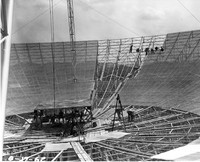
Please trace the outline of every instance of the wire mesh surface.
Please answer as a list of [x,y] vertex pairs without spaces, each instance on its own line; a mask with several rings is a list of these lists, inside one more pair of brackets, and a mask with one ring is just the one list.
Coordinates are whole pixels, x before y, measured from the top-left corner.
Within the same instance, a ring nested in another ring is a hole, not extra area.
[[[88,41],[76,42],[77,61],[76,70],[77,83],[73,82],[72,55],[69,42],[44,43],[22,44],[13,44],[11,50],[10,67],[6,113],[7,115],[12,114],[32,111],[38,104],[52,104],[53,100],[53,94],[55,93],[57,103],[63,102],[68,106],[67,102],[71,103],[85,101],[93,106],[94,109],[99,108],[103,110],[107,109],[115,97],[115,95],[121,91],[122,102],[126,105],[131,104],[157,105],[167,107],[176,107],[194,112],[199,113],[199,80],[200,36],[200,30],[192,31],[153,36],[112,40]],[[53,86],[52,55],[53,51],[55,54],[55,92]],[[164,51],[160,50],[162,46]],[[150,50],[146,52],[147,47]],[[158,50],[154,49],[158,46]]]
[[[158,154],[183,146],[199,138],[200,122],[199,100],[200,92],[200,86],[199,82],[200,70],[199,62],[200,54],[200,31],[191,31],[187,32],[175,33],[160,36],[153,36],[129,39],[112,40],[81,42],[77,42],[77,63],[76,70],[77,82],[73,82],[72,66],[71,62],[72,58],[69,46],[69,43],[63,42],[56,43],[52,46],[50,43],[34,44],[13,44],[12,46],[7,104],[7,114],[13,114],[31,112],[39,103],[52,104],[53,94],[52,51],[51,47],[55,46],[56,91],[55,91],[57,103],[67,106],[71,103],[75,103],[79,101],[92,101],[93,109],[100,109],[101,115],[96,117],[112,121],[114,112],[113,103],[115,94],[119,92],[124,110],[124,125],[119,123],[115,125],[114,130],[123,131],[125,126],[128,135],[118,139],[111,138],[97,142],[85,143],[84,141],[78,144],[79,148],[74,148],[53,152],[42,152],[46,142],[61,142],[57,135],[59,132],[47,132],[40,130],[25,131],[23,126],[26,121],[21,114],[20,118],[16,115],[7,116],[5,124],[5,132],[21,133],[19,137],[4,138],[3,160],[8,160],[11,156],[15,160],[20,160],[24,157],[31,161],[45,157],[45,161],[73,161],[82,160],[78,150],[84,149],[83,158],[85,155],[95,161],[141,161],[162,160],[160,159],[151,159],[152,156]],[[134,109],[134,119],[130,122],[125,114],[129,108]],[[107,125],[108,131],[112,125]],[[145,51],[146,47],[150,49],[148,52]],[[159,50],[154,49],[159,46]],[[161,50],[161,45],[164,50]]]
[[142,68],[140,72],[137,77],[129,80],[122,90],[121,95],[122,101],[128,105],[132,103],[136,105],[151,105],[171,108],[171,107],[192,112],[199,114],[200,112],[199,106],[200,84],[199,78],[200,74],[200,59],[200,31],[189,31],[191,32],[186,32],[167,34],[166,39],[163,46],[165,50],[163,53],[158,52],[152,53],[147,56]]
[[[49,43],[19,44],[12,44],[11,52],[10,67],[8,90],[7,105],[6,110],[7,114],[13,114],[18,113],[29,112],[33,110],[38,104],[53,104],[53,98],[54,92],[55,94],[56,102],[62,102],[66,103],[65,107],[68,106],[67,102],[71,103],[83,101],[88,101],[87,105],[91,103],[89,103],[90,94],[94,84],[94,76],[96,63],[97,51],[97,41],[88,41],[83,42],[76,42],[77,57],[76,72],[77,82],[74,82],[73,78],[72,65],[72,58],[70,48],[70,43],[62,42],[55,43],[53,44]],[[55,75],[53,73],[52,66],[52,52],[54,52],[55,58]],[[53,86],[53,77],[55,76],[55,92]]]
[[[63,141],[55,135],[48,133],[43,130],[33,130],[26,133],[20,138],[10,138],[4,139],[3,160],[8,160],[11,156],[15,161],[19,161],[25,156],[29,161],[33,161],[37,158],[45,157],[45,161],[50,161],[54,159],[56,161],[74,161],[81,160],[79,155],[81,154],[90,157],[94,161],[105,161],[109,160],[120,161],[148,161],[157,160],[161,161],[161,159],[151,159],[152,156],[158,154],[183,146],[199,138],[200,122],[200,116],[186,111],[182,111],[175,109],[165,109],[154,106],[149,107],[147,106],[135,106],[135,116],[133,121],[128,121],[128,117],[125,117],[125,122],[126,132],[128,134],[120,138],[110,138],[94,142],[85,143],[84,141],[80,142],[79,146],[83,149],[85,153],[82,152],[78,153],[79,148],[73,146],[72,142]],[[51,142],[55,144],[71,145],[73,147],[66,150],[50,151],[42,151],[46,142]],[[115,130],[123,131],[123,125],[115,125]],[[99,138],[104,135],[103,132],[99,131],[100,135],[96,131],[94,136],[98,136]],[[108,119],[112,119],[112,117],[108,117]]]

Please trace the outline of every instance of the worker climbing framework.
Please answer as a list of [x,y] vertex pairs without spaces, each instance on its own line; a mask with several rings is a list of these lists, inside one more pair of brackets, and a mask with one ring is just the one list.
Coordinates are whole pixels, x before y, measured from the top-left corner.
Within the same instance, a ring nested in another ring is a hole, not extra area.
[[155,46],[161,47],[165,39],[164,35],[161,36],[143,37],[134,38],[130,39],[108,40],[98,42],[98,53],[97,68],[95,84],[96,90],[96,94],[94,98],[94,108],[103,108],[99,111],[103,112],[107,109],[119,92],[128,79],[134,76],[138,73],[145,58],[145,49],[147,48],[151,49]]

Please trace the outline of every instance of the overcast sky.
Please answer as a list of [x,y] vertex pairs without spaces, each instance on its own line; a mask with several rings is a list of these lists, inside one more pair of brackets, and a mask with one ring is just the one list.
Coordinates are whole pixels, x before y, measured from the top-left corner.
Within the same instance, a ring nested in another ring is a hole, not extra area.
[[[196,30],[200,28],[200,23],[196,19],[200,20],[200,13],[199,9],[200,5],[200,0],[74,0],[75,29],[76,31],[76,40],[96,40],[120,38],[128,38],[140,36],[164,34],[181,31]],[[14,43],[47,42],[51,41],[49,5],[49,0],[14,0],[13,30],[12,41]],[[69,41],[67,6],[66,0],[54,0],[54,15],[55,41]]]

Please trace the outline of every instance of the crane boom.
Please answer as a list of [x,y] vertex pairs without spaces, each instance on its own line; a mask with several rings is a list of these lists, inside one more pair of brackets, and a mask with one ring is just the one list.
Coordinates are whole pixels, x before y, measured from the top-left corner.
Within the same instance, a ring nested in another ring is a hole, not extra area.
[[73,78],[76,83],[77,78],[76,80],[76,49],[75,45],[76,47],[75,40],[76,42],[75,35],[75,28],[74,17],[73,0],[67,0],[68,13],[68,17],[69,31],[70,37],[71,49],[71,53],[73,57],[72,56],[73,60],[72,58],[73,75]]

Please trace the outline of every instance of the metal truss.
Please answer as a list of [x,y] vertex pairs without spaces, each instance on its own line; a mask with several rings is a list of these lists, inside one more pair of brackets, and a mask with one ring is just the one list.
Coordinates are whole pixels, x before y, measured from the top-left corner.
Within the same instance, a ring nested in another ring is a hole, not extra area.
[[[75,38],[73,22],[73,11],[71,6],[69,19],[71,19],[71,44],[64,42],[45,43],[23,44],[13,44],[11,48],[10,67],[10,80],[4,83],[6,88],[8,83],[8,92],[7,105],[10,109],[14,108],[22,112],[28,107],[30,111],[34,109],[36,105],[42,102],[47,103],[52,103],[52,76],[55,79],[57,99],[63,104],[65,99],[68,98],[72,101],[84,99],[90,101],[92,105],[94,116],[98,119],[113,119],[114,111],[112,105],[113,101],[126,84],[129,79],[137,76],[144,64],[170,62],[182,62],[197,61],[200,57],[200,51],[199,47],[200,37],[200,31],[194,31],[152,36],[133,38],[111,40],[89,41],[75,42]],[[14,133],[19,132],[23,134],[20,138],[11,137],[4,139],[3,160],[10,160],[11,156],[15,160],[21,160],[25,158],[30,161],[41,160],[45,157],[45,161],[111,161],[145,161],[152,160],[151,156],[185,145],[199,137],[200,125],[200,116],[192,113],[171,108],[162,108],[153,104],[149,106],[133,105],[125,105],[123,109],[136,108],[134,121],[130,122],[125,117],[125,125],[121,125],[115,126],[115,130],[119,130],[123,131],[125,126],[126,131],[130,134],[118,139],[109,139],[98,142],[88,143],[84,143],[84,137],[79,137],[73,142],[69,142],[72,148],[66,150],[54,151],[43,151],[46,142],[62,142],[57,132],[48,132],[35,130],[27,131],[23,127],[26,122],[29,115],[15,115],[7,116],[5,122],[5,130]],[[2,32],[1,46],[6,49],[4,55],[6,59],[6,63],[9,63],[9,55],[10,41],[6,43],[7,39],[7,29]],[[55,76],[49,70],[54,64],[54,60],[52,63],[52,52],[56,52],[55,59]],[[71,80],[76,76],[79,82],[75,85]],[[9,66],[5,66],[5,78],[7,78]],[[105,125],[108,130],[112,129],[112,125]],[[7,28],[5,18],[3,22],[5,29]],[[178,71],[174,67],[174,74]],[[195,89],[199,82],[195,82]],[[54,49],[50,48],[54,45]],[[68,3],[73,2],[68,0]]]
[[[135,115],[134,121],[129,123],[126,117],[125,120],[126,132],[131,133],[127,135],[118,139],[111,138],[98,142],[86,143],[83,141],[70,142],[72,148],[65,150],[54,152],[43,152],[42,150],[44,147],[44,142],[47,135],[50,141],[52,141],[53,134],[44,134],[39,133],[35,132],[31,136],[25,135],[24,138],[26,139],[20,139],[17,141],[8,140],[4,141],[4,154],[3,159],[6,160],[12,155],[15,160],[19,160],[23,157],[27,157],[29,161],[33,161],[37,158],[40,159],[44,157],[46,161],[62,161],[67,160],[74,161],[78,160],[83,161],[112,161],[122,161],[120,160],[129,161],[152,161],[151,156],[177,148],[185,145],[198,138],[199,138],[200,122],[200,116],[189,112],[181,111],[172,108],[170,109],[164,109],[159,107],[147,106],[136,106],[138,110]],[[116,126],[115,129],[123,131],[123,126]],[[32,139],[33,142],[28,142],[27,139]],[[56,141],[56,136],[54,136],[55,143],[58,139]],[[35,143],[33,139],[38,139]],[[37,142],[40,138],[42,142]],[[159,159],[152,159],[155,160],[161,160]],[[112,127],[110,124],[110,130]]]

